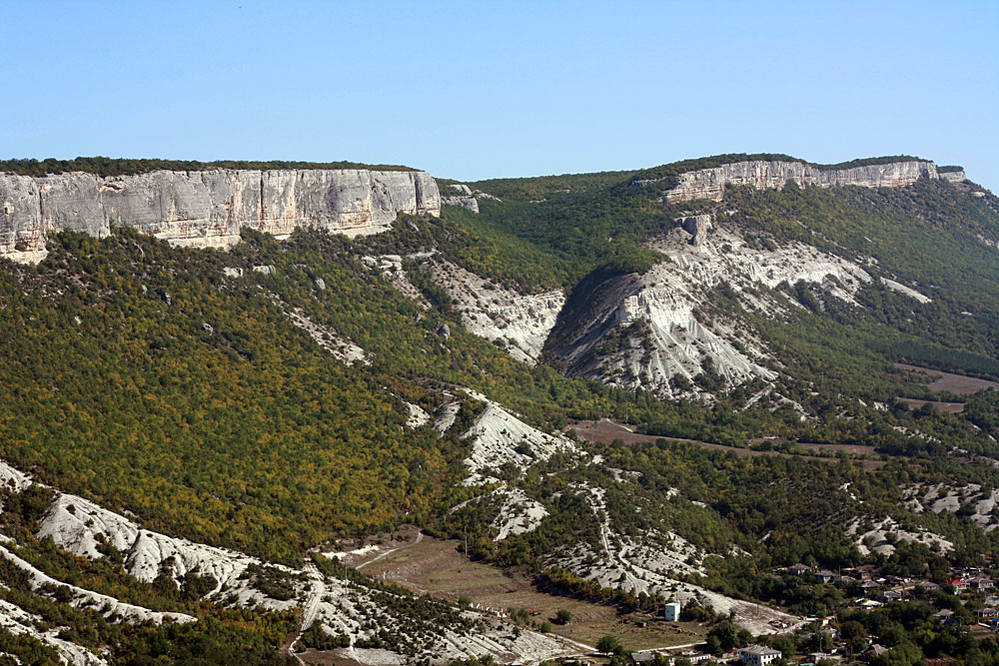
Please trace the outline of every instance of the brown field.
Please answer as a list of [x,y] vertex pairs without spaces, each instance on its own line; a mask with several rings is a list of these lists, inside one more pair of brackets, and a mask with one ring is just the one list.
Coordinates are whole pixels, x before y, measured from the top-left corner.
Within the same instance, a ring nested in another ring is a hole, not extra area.
[[873,446],[848,444],[835,444],[804,442],[797,442],[797,445],[809,450],[835,452],[842,452],[848,455],[855,456],[862,456],[864,455],[875,456],[879,455]]
[[931,391],[944,391],[959,395],[968,395],[987,389],[999,390],[999,383],[992,381],[956,374],[945,372],[908,364],[898,363],[894,364],[897,369],[921,374],[927,377],[925,384]]
[[[653,443],[660,439],[675,442],[683,442],[693,444],[703,448],[728,451],[739,457],[759,456],[764,455],[768,456],[791,457],[803,460],[830,463],[838,462],[838,458],[801,455],[775,451],[763,451],[730,446],[683,438],[652,436],[633,432],[626,426],[605,419],[598,421],[579,421],[572,425],[579,437],[587,441],[609,444],[618,439],[628,444],[643,443]],[[877,455],[873,447],[852,445],[813,444],[801,443],[802,447],[817,450],[842,451],[850,455]],[[857,460],[866,470],[878,469],[887,463],[882,460]]]
[[932,405],[938,412],[957,413],[963,412],[965,407],[965,403],[955,402],[951,402],[931,401],[918,399],[904,398],[898,398],[898,401],[904,404],[911,410],[917,410],[927,404]]
[[[470,561],[458,552],[459,541],[437,539],[425,536],[419,541],[398,548],[363,566],[365,574],[400,584],[412,590],[455,601],[464,596],[487,609],[502,611],[511,608],[537,611],[533,621],[539,623],[554,618],[557,610],[566,608],[574,618],[565,626],[555,626],[554,633],[590,646],[606,635],[615,635],[628,649],[643,649],[701,642],[707,629],[695,623],[670,623],[638,614],[620,615],[615,607],[539,592],[524,571],[504,570],[488,564]],[[635,622],[647,622],[645,627],[636,626]]]

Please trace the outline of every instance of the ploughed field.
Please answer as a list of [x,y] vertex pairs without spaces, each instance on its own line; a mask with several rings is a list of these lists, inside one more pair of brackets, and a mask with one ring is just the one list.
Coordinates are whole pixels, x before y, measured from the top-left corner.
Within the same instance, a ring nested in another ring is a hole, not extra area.
[[932,406],[937,411],[957,414],[963,412],[965,408],[965,404],[960,402],[953,402],[935,401],[907,398],[898,398],[899,402],[903,403],[911,409],[916,410],[928,405]]
[[[999,383],[979,378],[936,370],[920,366],[902,363],[895,363],[894,368],[915,374],[919,377],[916,381],[930,390],[936,392],[944,392],[960,396],[969,395],[986,390],[999,390]],[[937,411],[955,414],[962,413],[965,409],[965,404],[961,402],[952,402],[899,397],[898,401],[906,405],[909,409],[916,410],[929,405]]]
[[[626,426],[606,419],[596,421],[579,421],[572,425],[579,437],[587,441],[608,444],[621,439],[625,444],[654,443],[662,438],[667,441],[689,443],[705,448],[731,452],[739,457],[766,456],[792,457],[804,460],[829,463],[836,462],[839,458],[803,455],[778,451],[743,448],[690,439],[647,435],[634,432]],[[794,443],[803,448],[816,451],[841,452],[860,463],[867,470],[878,469],[886,464],[885,460],[860,459],[859,456],[879,456],[872,446],[807,443]]]
[[936,392],[947,392],[958,395],[969,395],[985,390],[999,390],[999,383],[983,379],[950,373],[919,366],[902,363],[895,363],[895,368],[906,371],[926,375],[927,379],[925,386],[930,390]]
[[[372,552],[369,559],[355,564],[367,575],[399,584],[419,593],[426,593],[453,601],[466,597],[476,606],[497,613],[504,613],[510,608],[528,610],[537,626],[546,620],[552,621],[555,634],[579,643],[581,650],[594,646],[604,635],[614,635],[628,649],[644,649],[703,642],[707,629],[692,622],[672,623],[643,614],[619,614],[615,607],[544,593],[535,588],[526,572],[515,570],[504,570],[488,564],[470,561],[459,552],[460,541],[438,539],[424,536],[420,541],[378,553]],[[569,610],[573,619],[565,625],[555,625],[554,619],[559,609]]]

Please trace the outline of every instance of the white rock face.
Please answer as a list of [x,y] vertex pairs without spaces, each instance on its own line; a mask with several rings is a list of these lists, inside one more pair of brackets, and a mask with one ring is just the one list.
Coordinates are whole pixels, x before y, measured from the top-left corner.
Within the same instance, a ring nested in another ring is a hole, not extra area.
[[931,298],[911,288],[893,280],[885,278],[881,278],[882,283],[891,290],[909,297],[923,304],[932,302]]
[[453,425],[461,408],[461,401],[452,398],[440,406],[436,411],[434,422],[434,428],[439,436],[443,436]]
[[549,514],[547,508],[539,502],[527,496],[522,489],[505,487],[494,492],[502,496],[503,502],[498,514],[491,524],[491,528],[497,531],[494,541],[501,541],[509,537],[534,531]]
[[712,291],[725,284],[745,307],[771,316],[784,310],[789,302],[760,292],[760,287],[774,288],[785,282],[792,285],[800,281],[818,285],[829,294],[849,302],[860,287],[871,281],[870,275],[856,264],[799,242],[773,243],[769,249],[752,246],[737,230],[697,215],[678,219],[681,225],[648,244],[669,258],[641,276],[622,276],[593,287],[591,300],[576,321],[561,325],[552,335],[545,350],[571,373],[630,389],[643,388],[671,398],[685,393],[671,380],[678,375],[690,380],[703,371],[708,362],[732,387],[753,378],[774,379],[777,373],[765,365],[766,348],[735,322],[715,320],[709,323],[700,319],[699,308]]
[[516,360],[533,365],[537,362],[547,338],[565,301],[565,294],[561,289],[534,294],[522,294],[496,285],[453,263],[435,258],[431,263],[431,276],[456,302],[453,307],[460,313],[463,326],[472,333],[495,342]]
[[473,192],[469,186],[459,183],[452,183],[450,186],[450,193],[442,198],[442,204],[447,205],[462,207],[475,213],[479,213],[479,207],[478,202]]
[[987,495],[982,493],[982,487],[978,484],[969,484],[962,486],[954,486],[942,483],[928,485],[916,484],[902,488],[907,508],[916,513],[927,511],[934,513],[948,512],[955,513],[966,506],[970,511],[969,517],[984,531],[989,532],[999,527],[999,517],[993,514],[999,500],[999,489],[994,489]]
[[55,628],[44,630],[40,628],[44,623],[43,618],[27,611],[5,600],[0,599],[0,628],[4,629],[16,636],[27,636],[35,639],[55,649],[59,655],[61,662],[75,666],[106,666],[107,661],[101,657],[86,649],[71,642],[59,638],[60,628]]
[[463,485],[477,485],[500,481],[487,470],[500,468],[508,462],[522,470],[536,462],[546,460],[559,451],[575,452],[576,448],[572,440],[547,434],[528,425],[496,403],[490,401],[469,430],[462,437],[471,440],[471,453],[464,463],[470,475],[463,481]]
[[426,424],[430,421],[430,415],[418,405],[412,403],[406,402],[406,404],[409,410],[409,415],[406,426],[414,429]]
[[28,574],[33,590],[45,585],[66,589],[71,595],[71,605],[80,608],[91,608],[99,611],[109,617],[125,618],[131,621],[161,623],[165,620],[184,623],[196,621],[194,617],[181,613],[151,611],[143,607],[122,602],[112,597],[61,582],[40,571],[32,565],[19,557],[4,546],[0,546],[0,556],[8,560]]
[[217,590],[233,586],[248,566],[259,561],[242,554],[145,530],[132,521],[116,513],[107,510],[77,496],[60,494],[41,521],[38,533],[39,538],[51,537],[58,546],[75,554],[94,559],[103,557],[97,547],[98,539],[102,538],[124,553],[126,571],[141,581],[150,582],[157,576],[161,565],[171,559],[170,570],[173,577],[178,580],[189,573],[212,576],[218,583]]
[[100,237],[108,235],[113,226],[129,226],[181,246],[226,248],[238,242],[241,228],[247,227],[285,238],[298,226],[351,235],[376,233],[388,229],[399,213],[439,215],[441,202],[435,180],[423,171],[375,171],[360,169],[316,170],[214,170],[188,172],[162,171],[106,178],[79,172],[35,178],[0,173],[0,255],[22,262],[36,262],[45,255],[45,235],[69,229]]
[[963,169],[960,169],[955,171],[938,171],[938,177],[943,180],[953,183],[959,183],[965,181],[967,177]]
[[753,187],[757,189],[781,189],[790,181],[794,181],[800,186],[813,186],[826,187],[850,185],[873,188],[882,187],[900,187],[913,184],[921,177],[938,178],[937,167],[933,162],[927,161],[908,160],[891,163],[838,169],[820,169],[802,162],[780,161],[743,161],[710,168],[689,171],[679,174],[679,184],[664,193],[666,202],[673,203],[701,199],[722,200],[726,186],[732,185]]
[[302,309],[285,307],[282,303],[283,311],[291,323],[308,334],[316,344],[324,349],[346,366],[352,366],[356,364],[367,365],[372,364],[363,348],[342,336],[332,327],[318,324],[312,321]]
[[[896,548],[887,539],[888,535],[893,535],[897,540],[912,543],[921,543],[935,550],[945,553],[953,550],[953,543],[939,535],[925,530],[914,532],[902,529],[894,519],[887,517],[874,523],[871,529],[861,533],[859,519],[855,520],[847,527],[846,536],[855,537],[858,551],[863,555],[868,555],[871,551],[888,556],[892,555]],[[864,541],[872,542],[870,548]]]

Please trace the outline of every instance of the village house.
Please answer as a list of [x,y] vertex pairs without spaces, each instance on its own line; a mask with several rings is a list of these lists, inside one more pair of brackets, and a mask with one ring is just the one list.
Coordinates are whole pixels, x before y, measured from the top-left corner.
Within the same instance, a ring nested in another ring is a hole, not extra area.
[[782,657],[782,652],[760,645],[753,644],[739,650],[740,661],[747,666],[765,666]]
[[917,583],[917,587],[922,590],[929,592],[934,592],[940,590],[940,586],[932,581],[925,580]]
[[979,591],[989,590],[993,588],[993,583],[990,578],[980,577],[973,577],[968,582],[970,587]]
[[871,580],[866,580],[861,583],[861,588],[865,594],[870,595],[881,589],[881,584],[875,581]]
[[675,602],[665,603],[664,616],[665,621],[676,622],[680,620],[681,607],[679,603]]
[[904,595],[901,591],[895,590],[886,590],[881,592],[877,595],[877,599],[883,603],[887,603],[901,601]]
[[827,570],[821,570],[815,573],[814,573],[812,577],[815,582],[824,584],[829,583],[837,576],[834,572]]
[[954,622],[954,611],[949,609],[943,609],[934,614],[933,617],[937,618],[942,624],[950,624]]
[[787,567],[787,573],[798,576],[803,576],[811,571],[811,568],[803,564],[799,563]]
[[968,589],[968,582],[961,578],[956,577],[948,579],[948,584],[952,586],[955,594],[963,592]]
[[860,658],[862,661],[869,662],[878,657],[886,655],[889,650],[885,647],[878,644],[874,644],[869,647],[860,653]]
[[999,610],[993,607],[986,606],[976,609],[976,614],[978,618],[983,619],[988,619],[995,618],[999,617]]

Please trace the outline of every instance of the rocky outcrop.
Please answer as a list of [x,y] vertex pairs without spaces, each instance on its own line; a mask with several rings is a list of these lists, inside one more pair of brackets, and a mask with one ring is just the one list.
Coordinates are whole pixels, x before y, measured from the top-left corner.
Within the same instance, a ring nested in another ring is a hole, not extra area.
[[[669,258],[640,275],[595,271],[574,287],[546,341],[541,358],[568,374],[632,390],[643,389],[671,399],[702,390],[694,386],[698,375],[718,376],[728,388],[757,379],[772,381],[778,376],[768,350],[738,318],[728,318],[723,312],[706,307],[718,291],[739,302],[744,309],[768,317],[802,306],[777,287],[804,282],[825,298],[856,304],[855,293],[874,278],[857,264],[800,242],[768,238],[765,243],[743,236],[738,225],[722,216],[694,215],[674,219],[678,226],[649,241],[648,246]],[[705,392],[722,390],[719,385]]]
[[479,213],[478,201],[470,187],[464,184],[457,183],[453,183],[449,185],[453,192],[448,196],[443,197],[442,203],[446,205],[457,206],[462,207],[475,213]]
[[953,183],[960,183],[968,179],[962,167],[954,168],[940,167],[938,170],[938,177],[943,180]]
[[675,221],[680,223],[683,229],[691,235],[690,244],[695,245],[699,245],[706,240],[708,234],[711,228],[711,220],[712,216],[709,214],[704,214],[677,218]]
[[467,330],[488,340],[517,360],[532,365],[536,363],[550,331],[555,324],[558,314],[565,302],[565,293],[560,289],[536,293],[524,293],[498,285],[448,261],[435,258],[428,263],[430,275],[435,283],[444,289],[452,299],[452,306],[460,314],[462,324]]
[[747,186],[759,189],[781,189],[792,180],[800,186],[832,187],[849,185],[872,188],[883,187],[900,187],[914,184],[920,177],[953,179],[952,174],[957,172],[945,172],[946,176],[938,174],[936,165],[931,161],[912,160],[837,169],[820,168],[803,162],[754,160],[732,163],[716,167],[689,171],[679,174],[677,185],[664,193],[664,198],[669,204],[700,199],[721,200],[727,185]]
[[429,174],[419,171],[321,170],[214,170],[196,171],[160,171],[109,178],[78,172],[36,178],[0,173],[0,255],[22,262],[36,262],[45,256],[45,236],[69,229],[100,237],[108,235],[114,226],[129,226],[185,247],[228,247],[239,241],[240,228],[247,227],[285,238],[298,226],[351,235],[375,233],[388,229],[399,213],[439,215],[441,202],[437,185]]

